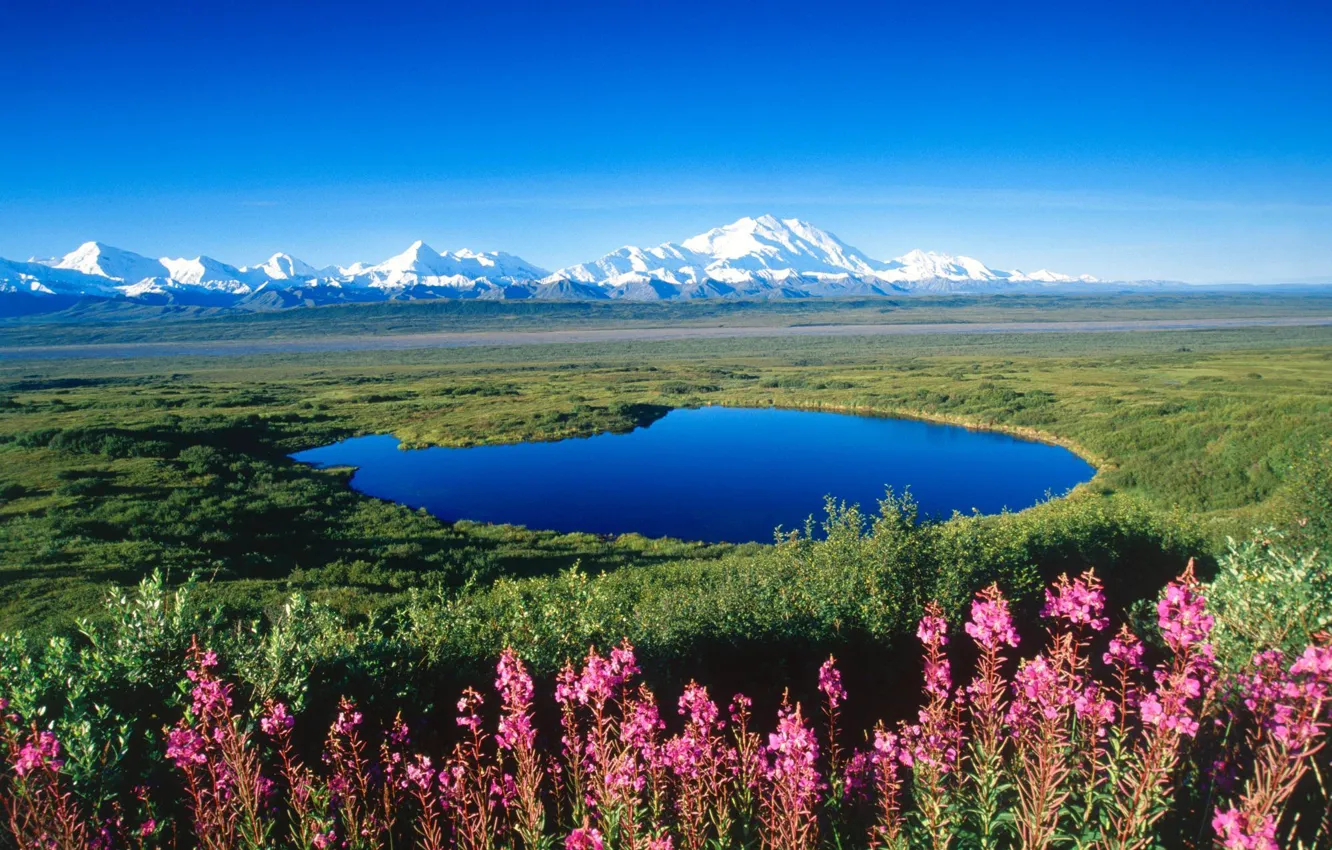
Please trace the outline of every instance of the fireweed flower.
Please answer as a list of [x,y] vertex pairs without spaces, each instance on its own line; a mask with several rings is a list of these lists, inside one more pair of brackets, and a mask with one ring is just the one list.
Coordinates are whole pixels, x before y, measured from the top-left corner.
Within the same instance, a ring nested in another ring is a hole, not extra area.
[[1211,823],[1221,847],[1227,850],[1279,850],[1279,846],[1275,840],[1276,820],[1270,816],[1253,819],[1232,807],[1223,811],[1218,809]]
[[1297,675],[1307,675],[1317,678],[1325,687],[1332,687],[1332,645],[1321,646],[1311,645],[1306,647],[1301,656],[1291,667],[1291,673]]
[[872,746],[869,756],[873,772],[872,776],[876,797],[876,816],[872,832],[875,839],[873,846],[896,846],[903,824],[901,811],[899,765],[910,763],[910,756],[902,751],[897,734],[887,731],[880,722],[874,730]]
[[195,680],[197,683],[191,692],[192,700],[192,709],[196,715],[201,716],[230,709],[233,703],[230,694],[231,687],[214,678],[198,675]]
[[1158,622],[1163,638],[1172,651],[1179,653],[1207,641],[1215,619],[1205,611],[1206,601],[1196,590],[1196,584],[1190,568],[1183,580],[1171,582],[1157,606]]
[[604,846],[602,834],[595,828],[585,826],[573,830],[565,840],[565,850],[603,850]]
[[918,626],[917,635],[919,640],[927,646],[941,647],[947,644],[947,622],[941,615],[941,610],[932,602],[927,608],[926,613],[922,618]]
[[482,722],[477,710],[484,700],[481,694],[473,689],[467,688],[456,705],[458,713],[456,720],[457,725],[475,732],[480,729]]
[[1107,698],[1101,687],[1093,681],[1083,687],[1073,698],[1073,707],[1077,717],[1092,728],[1097,736],[1103,735],[1105,727],[1114,721],[1116,716],[1116,708],[1113,702]]
[[1130,669],[1142,669],[1142,661],[1144,650],[1142,643],[1129,629],[1125,623],[1113,639],[1109,642],[1107,651],[1103,656],[1103,662],[1108,665],[1114,666],[1126,671]]
[[1064,689],[1054,666],[1044,654],[1025,660],[1014,675],[1015,698],[1009,708],[1008,721],[1014,736],[1020,736],[1029,732],[1041,719],[1054,720],[1059,716],[1060,708],[1073,701],[1072,695]]
[[427,756],[418,754],[413,762],[408,764],[406,768],[406,781],[423,791],[429,791],[435,779],[431,759]]
[[[581,704],[603,704],[610,699],[618,688],[639,672],[632,644],[625,640],[611,652],[609,658],[603,658],[594,650],[589,652],[581,675],[568,684],[569,691],[564,696],[571,696]],[[557,700],[561,698],[561,693],[557,688]]]
[[578,676],[571,663],[567,661],[557,675],[555,692],[554,694],[556,702],[562,706],[567,706],[576,700],[575,690],[578,680]]
[[971,619],[964,627],[966,633],[984,649],[997,652],[1003,645],[1015,647],[1020,643],[1013,624],[1007,600],[1003,598],[996,585],[991,585],[972,602],[971,611]]
[[534,692],[532,680],[523,663],[511,649],[505,649],[497,666],[496,687],[500,694],[503,711],[500,718],[496,735],[496,743],[501,749],[511,750],[517,747],[532,747],[535,743],[536,733],[530,710]]
[[819,787],[817,767],[818,745],[814,733],[804,722],[798,707],[786,706],[779,710],[777,730],[769,735],[768,745],[763,749],[766,757],[765,777],[771,782],[795,789],[801,799],[812,800]]
[[1142,720],[1145,725],[1169,732],[1175,732],[1183,736],[1192,737],[1196,735],[1200,727],[1198,722],[1194,719],[1184,693],[1167,687],[1163,687],[1144,697],[1139,709]]
[[855,751],[847,761],[843,770],[842,781],[843,795],[845,799],[857,801],[865,801],[870,799],[874,787],[875,767],[874,757],[870,752]]
[[820,667],[818,679],[818,688],[824,695],[830,708],[834,710],[839,707],[840,703],[845,700],[847,694],[843,686],[840,672],[835,665],[837,660],[831,656]]
[[764,761],[763,776],[765,783],[763,805],[764,846],[772,848],[805,848],[811,844],[815,823],[814,809],[821,786],[817,765],[818,745],[814,731],[804,722],[799,704],[792,708],[785,700],[778,713],[777,730],[769,735],[768,742],[762,750]]
[[656,735],[666,727],[660,716],[656,703],[650,699],[639,699],[633,701],[622,721],[620,732],[621,739],[626,746],[639,752],[642,758],[650,762],[655,757]]
[[685,689],[678,702],[678,713],[685,717],[688,725],[704,733],[715,727],[721,727],[718,721],[719,709],[710,698],[706,687],[691,682]]
[[362,722],[363,718],[362,713],[349,707],[342,707],[339,712],[331,730],[339,735],[346,736],[353,734]]
[[193,727],[183,726],[172,729],[169,733],[166,752],[167,758],[171,759],[178,767],[183,769],[192,764],[203,764],[207,760],[204,753],[205,741]]
[[260,728],[266,735],[275,736],[281,732],[292,729],[294,725],[294,718],[283,703],[275,702],[269,707],[260,721]]
[[1191,737],[1197,734],[1199,726],[1190,703],[1200,697],[1215,678],[1215,659],[1211,645],[1207,642],[1215,619],[1206,612],[1206,600],[1197,591],[1198,586],[1190,563],[1182,577],[1168,585],[1158,605],[1158,622],[1164,639],[1177,658],[1173,669],[1156,671],[1157,689],[1143,698],[1140,713],[1143,723],[1150,727]]
[[1041,613],[1044,617],[1064,620],[1074,626],[1086,625],[1097,631],[1103,630],[1108,624],[1108,620],[1102,616],[1105,601],[1101,583],[1096,578],[1093,571],[1089,570],[1078,578],[1070,580],[1066,574],[1059,577],[1054,587],[1045,591],[1045,604]]
[[22,777],[39,770],[58,770],[64,763],[59,759],[60,745],[55,735],[48,731],[40,731],[22,747],[14,764],[14,770],[17,775]]

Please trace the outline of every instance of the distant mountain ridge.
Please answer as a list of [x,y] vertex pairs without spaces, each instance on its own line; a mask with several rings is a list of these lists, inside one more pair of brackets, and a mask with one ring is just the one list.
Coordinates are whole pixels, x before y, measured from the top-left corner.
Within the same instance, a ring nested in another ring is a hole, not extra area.
[[[437,251],[421,240],[380,263],[318,268],[281,252],[256,265],[236,266],[205,256],[155,259],[97,242],[87,242],[62,257],[21,262],[0,259],[0,302],[20,300],[22,310],[58,309],[73,301],[91,299],[264,310],[344,302],[442,298],[582,300],[620,299],[645,301],[705,298],[784,298],[1035,291],[1108,286],[1090,275],[1075,276],[1047,271],[994,270],[976,259],[915,250],[889,261],[876,260],[806,221],[763,216],[739,220],[686,239],[649,248],[626,246],[591,261],[550,272],[515,255],[497,251]],[[1119,283],[1151,287],[1155,282]]]

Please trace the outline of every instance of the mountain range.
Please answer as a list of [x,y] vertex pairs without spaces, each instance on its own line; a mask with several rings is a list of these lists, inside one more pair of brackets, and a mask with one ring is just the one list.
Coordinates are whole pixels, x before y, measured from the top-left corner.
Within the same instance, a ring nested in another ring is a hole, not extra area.
[[[783,298],[1040,291],[1073,288],[1102,290],[1110,285],[1088,275],[1075,276],[1047,271],[996,270],[973,258],[915,250],[889,261],[877,260],[805,221],[764,216],[739,220],[684,240],[646,248],[627,246],[590,261],[551,272],[505,252],[437,251],[420,240],[380,263],[316,268],[288,254],[279,252],[260,264],[236,266],[208,257],[155,259],[97,242],[88,242],[62,257],[16,261],[0,259],[0,307],[11,313],[58,309],[85,300],[266,310],[333,303],[432,298],[667,300],[705,298]],[[1117,286],[1160,286],[1153,282],[1117,282]]]

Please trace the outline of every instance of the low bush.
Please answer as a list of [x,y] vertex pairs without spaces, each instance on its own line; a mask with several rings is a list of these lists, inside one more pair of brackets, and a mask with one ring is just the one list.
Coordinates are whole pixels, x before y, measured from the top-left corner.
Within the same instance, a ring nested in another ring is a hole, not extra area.
[[[761,723],[750,699],[736,693],[725,712],[709,687],[688,682],[669,721],[652,690],[640,682],[638,656],[627,640],[560,667],[550,701],[513,650],[500,653],[494,702],[472,687],[462,691],[452,723],[423,724],[409,702],[373,712],[351,697],[313,706],[287,691],[286,673],[340,646],[304,644],[293,631],[225,638],[240,653],[230,660],[208,647],[207,626],[145,585],[136,600],[121,598],[114,640],[99,632],[79,651],[54,643],[43,660],[12,651],[5,659],[5,684],[14,695],[0,724],[0,748],[10,767],[0,787],[0,810],[16,847],[263,848],[691,848],[980,848],[1327,847],[1332,838],[1325,743],[1332,715],[1332,643],[1325,635],[1294,653],[1267,647],[1238,672],[1220,669],[1213,648],[1214,619],[1191,567],[1166,588],[1155,608],[1158,652],[1123,626],[1110,637],[1104,590],[1093,572],[1061,578],[1044,593],[1045,648],[1014,662],[1013,649],[1022,643],[1007,597],[993,584],[971,599],[966,625],[972,674],[955,683],[947,649],[951,633],[941,607],[930,602],[915,629],[924,650],[922,705],[913,716],[851,736],[843,720],[849,694],[834,657],[818,668],[818,708],[787,695],[777,704],[774,723]],[[101,661],[44,694],[32,686],[84,653]],[[84,701],[97,685],[126,689],[131,713]],[[174,694],[160,704],[133,700],[136,687],[175,678]],[[305,609],[291,628],[335,633]],[[53,721],[42,710],[43,701],[64,701],[64,717]],[[320,743],[309,727],[328,729]]]

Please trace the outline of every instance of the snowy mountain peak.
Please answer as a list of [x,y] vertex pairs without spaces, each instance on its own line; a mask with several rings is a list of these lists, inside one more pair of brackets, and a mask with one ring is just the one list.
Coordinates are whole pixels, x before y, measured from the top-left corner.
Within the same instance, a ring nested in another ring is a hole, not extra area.
[[392,288],[421,285],[472,288],[475,282],[482,279],[493,282],[498,279],[533,281],[545,276],[547,272],[513,255],[500,252],[479,252],[463,249],[457,252],[437,252],[420,239],[410,245],[407,250],[377,265],[366,267],[359,265],[343,270],[357,280],[364,280],[368,285],[379,288]]
[[799,219],[779,219],[769,214],[753,218],[748,216],[676,243],[667,242],[648,250],[629,245],[595,261],[559,270],[547,281],[568,280],[606,285],[632,274],[634,282],[650,278],[676,284],[696,284],[707,280],[735,283],[759,279],[774,281],[801,275],[826,278],[871,274],[882,265],[868,258],[833,235]]
[[318,270],[306,263],[286,253],[279,252],[274,254],[266,262],[254,267],[241,267],[240,272],[260,271],[270,280],[288,280],[315,277],[328,272]]
[[1007,273],[996,272],[977,260],[971,258],[915,249],[895,259],[886,265],[880,276],[883,280],[900,281],[918,281],[935,279],[957,281],[971,280],[978,281],[990,281],[1007,278]]
[[73,251],[65,255],[54,264],[55,268],[72,270],[90,275],[128,282],[133,282],[147,278],[165,276],[166,271],[160,261],[94,241],[84,243]]
[[249,292],[250,284],[260,284],[267,279],[262,273],[250,272],[243,272],[238,268],[206,256],[201,255],[192,259],[180,258],[163,258],[159,261],[169,272],[168,278],[175,283],[229,291]]

